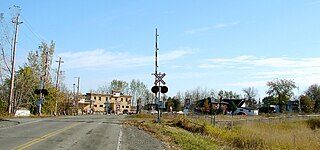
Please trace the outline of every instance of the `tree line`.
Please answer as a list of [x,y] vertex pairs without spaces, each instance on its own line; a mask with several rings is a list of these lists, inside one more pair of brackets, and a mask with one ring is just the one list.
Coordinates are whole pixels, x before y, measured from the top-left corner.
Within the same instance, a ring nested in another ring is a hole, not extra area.
[[320,113],[320,85],[315,83],[309,86],[307,90],[302,93],[301,95],[295,96],[293,90],[299,88],[293,80],[287,79],[275,79],[275,80],[267,82],[266,85],[268,88],[266,92],[267,96],[263,98],[258,100],[257,99],[258,90],[253,87],[242,88],[243,95],[232,91],[221,90],[217,92],[213,89],[210,89],[198,87],[192,90],[188,90],[184,92],[179,91],[172,99],[179,99],[181,102],[180,110],[182,109],[183,105],[185,99],[190,99],[191,103],[198,104],[201,99],[203,102],[202,104],[207,113],[212,108],[208,105],[208,101],[213,99],[217,100],[222,99],[246,99],[246,107],[255,108],[268,108],[272,105],[277,105],[280,113],[286,111],[286,107],[290,100],[293,104],[293,111],[297,112],[312,113]]

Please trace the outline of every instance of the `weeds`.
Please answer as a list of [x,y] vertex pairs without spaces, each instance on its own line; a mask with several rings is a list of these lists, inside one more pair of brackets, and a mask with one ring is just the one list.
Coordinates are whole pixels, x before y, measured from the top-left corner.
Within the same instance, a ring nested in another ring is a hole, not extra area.
[[320,128],[320,119],[310,119],[306,120],[306,122],[309,128],[311,128],[313,130],[317,130],[315,129]]
[[154,116],[150,118],[147,114],[146,118],[141,118],[137,117],[136,119],[141,119],[136,124],[143,127],[143,129],[155,135],[164,141],[175,147],[182,149],[317,149],[320,145],[320,136],[317,131],[310,130],[311,127],[315,129],[320,128],[320,119],[309,119],[308,121],[290,118],[288,119],[282,118],[284,119],[279,118],[275,121],[250,120],[245,122],[239,122],[229,127],[216,127],[210,124],[208,120],[202,117],[190,117],[184,118],[180,116],[176,116],[170,115],[162,117],[162,123],[158,124],[154,123]]

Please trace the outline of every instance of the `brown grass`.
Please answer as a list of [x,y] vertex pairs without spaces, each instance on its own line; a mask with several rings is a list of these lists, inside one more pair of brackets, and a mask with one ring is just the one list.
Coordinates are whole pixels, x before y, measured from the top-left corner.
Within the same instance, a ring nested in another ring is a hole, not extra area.
[[[259,119],[255,120],[247,120],[240,122],[238,121],[229,125],[220,127],[215,127],[211,125],[207,118],[200,116],[184,118],[182,116],[174,115],[164,115],[162,118],[162,123],[160,124],[155,123],[155,116],[147,115],[143,116],[139,116],[132,120],[133,124],[146,131],[153,134],[157,137],[175,148],[187,149],[194,148],[194,145],[204,144],[208,147],[201,147],[206,150],[210,145],[216,149],[312,149],[319,149],[320,145],[320,131],[316,128],[311,130],[310,123],[310,119],[300,118],[291,117]],[[311,119],[312,124],[318,125],[319,119]],[[220,116],[218,117],[222,118],[230,120],[230,117]],[[238,115],[237,117],[231,119],[233,120],[239,119]],[[189,141],[197,141],[196,143]],[[189,144],[182,144],[185,142]]]

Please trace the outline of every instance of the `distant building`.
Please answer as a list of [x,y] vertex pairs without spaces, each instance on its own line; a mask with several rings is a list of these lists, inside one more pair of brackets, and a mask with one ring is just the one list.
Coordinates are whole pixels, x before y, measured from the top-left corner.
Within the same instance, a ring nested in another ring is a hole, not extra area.
[[[119,92],[113,91],[113,93],[111,94],[102,94],[90,93],[86,93],[86,106],[84,107],[84,111],[86,111],[86,113],[91,113],[88,111],[91,111],[95,113],[105,113],[107,110],[108,112],[109,113],[118,113],[116,114],[123,113],[127,113],[131,112],[131,104],[132,96],[127,95],[123,95],[123,94]],[[109,106],[106,106],[106,102],[107,100],[107,105]]]

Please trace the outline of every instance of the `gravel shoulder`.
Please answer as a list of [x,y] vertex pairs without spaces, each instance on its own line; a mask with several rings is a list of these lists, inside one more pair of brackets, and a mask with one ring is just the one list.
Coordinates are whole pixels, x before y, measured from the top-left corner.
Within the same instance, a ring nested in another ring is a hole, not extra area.
[[164,150],[168,149],[166,145],[159,140],[153,137],[144,131],[143,130],[139,130],[137,127],[131,126],[123,126],[122,129],[123,134],[122,141],[121,150],[151,150],[149,149],[158,150]]
[[0,119],[0,129],[3,128],[5,128],[13,126],[20,124],[20,122],[6,119]]

